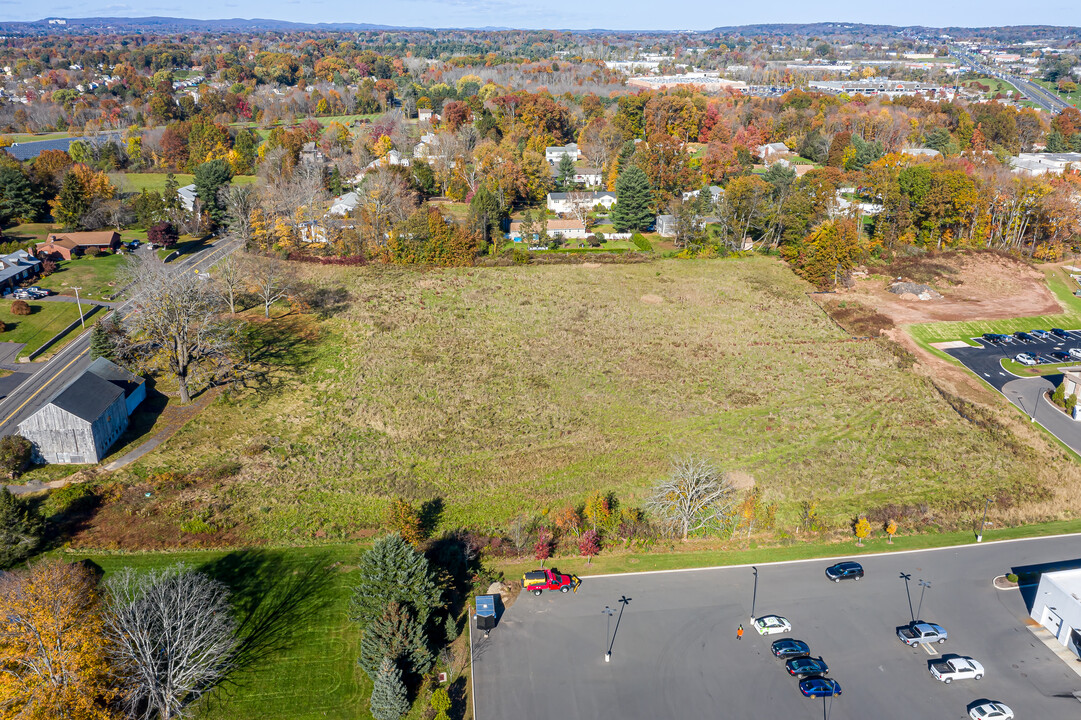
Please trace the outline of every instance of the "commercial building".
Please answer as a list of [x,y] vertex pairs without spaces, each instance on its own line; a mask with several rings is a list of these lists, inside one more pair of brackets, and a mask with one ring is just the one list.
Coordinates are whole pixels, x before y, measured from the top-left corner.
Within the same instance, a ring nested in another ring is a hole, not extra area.
[[1045,573],[1041,575],[1031,610],[1031,617],[1038,622],[1052,634],[1059,643],[1081,658],[1081,569],[1072,569]]

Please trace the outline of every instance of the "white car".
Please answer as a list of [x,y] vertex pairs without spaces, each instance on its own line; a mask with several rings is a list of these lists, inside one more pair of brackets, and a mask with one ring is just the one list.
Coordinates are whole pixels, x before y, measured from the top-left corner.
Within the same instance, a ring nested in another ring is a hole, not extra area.
[[972,708],[969,712],[970,717],[974,720],[1013,720],[1014,714],[1012,710],[1007,706],[1001,703],[993,702],[988,702]]
[[1077,359],[1081,359],[1081,348],[1070,348],[1068,351],[1071,356]]
[[775,615],[767,615],[758,618],[754,622],[754,626],[760,635],[765,635],[778,634],[792,631],[792,625],[786,618]]
[[1014,358],[1018,363],[1029,366],[1036,365],[1038,364],[1038,360],[1030,354],[1026,353],[1020,353]]

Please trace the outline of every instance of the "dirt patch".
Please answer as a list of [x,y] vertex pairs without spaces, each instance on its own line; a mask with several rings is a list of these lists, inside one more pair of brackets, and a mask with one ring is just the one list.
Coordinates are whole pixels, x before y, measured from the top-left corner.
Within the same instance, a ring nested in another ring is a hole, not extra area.
[[850,300],[838,300],[830,299],[823,304],[823,308],[833,319],[840,326],[847,332],[856,337],[875,337],[894,326],[893,321],[887,316],[863,304]]
[[657,295],[651,294],[647,294],[640,297],[640,301],[646,304],[654,304],[652,305],[661,304],[664,302],[663,298]]
[[728,473],[728,479],[732,487],[737,490],[749,490],[755,486],[755,479],[749,474],[742,471],[733,471]]
[[[1062,308],[1048,288],[1043,274],[1035,268],[1009,256],[988,252],[959,252],[947,254],[930,255],[900,260],[884,269],[888,276],[874,275],[856,281],[855,286],[841,293],[867,305],[899,325],[928,322],[983,320],[1062,313]],[[941,299],[918,301],[915,296],[897,295],[888,290],[898,278],[929,285],[943,295]]]

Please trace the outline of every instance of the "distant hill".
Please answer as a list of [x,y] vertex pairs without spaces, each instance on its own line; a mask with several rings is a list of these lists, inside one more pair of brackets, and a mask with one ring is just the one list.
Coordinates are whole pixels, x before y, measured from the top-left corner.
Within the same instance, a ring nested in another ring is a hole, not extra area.
[[416,29],[364,23],[303,23],[260,18],[246,19],[239,18],[206,20],[154,16],[135,18],[111,17],[63,18],[64,24],[49,23],[53,18],[24,22],[0,22],[0,30],[35,34],[68,32],[83,33],[88,32],[133,33],[144,32],[167,33],[196,32],[225,32],[236,31],[259,32],[318,30],[333,31],[360,31]]

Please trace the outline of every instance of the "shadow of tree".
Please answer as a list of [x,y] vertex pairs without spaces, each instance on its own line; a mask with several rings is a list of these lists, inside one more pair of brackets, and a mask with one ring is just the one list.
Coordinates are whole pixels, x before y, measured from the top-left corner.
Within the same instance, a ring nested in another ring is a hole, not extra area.
[[[239,348],[249,372],[243,378],[244,384],[261,392],[271,392],[280,388],[283,377],[294,376],[312,364],[317,356],[319,332],[305,323],[304,318],[285,316],[269,321],[251,322],[243,330]],[[275,373],[280,370],[291,371],[287,373]]]

